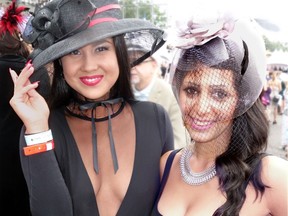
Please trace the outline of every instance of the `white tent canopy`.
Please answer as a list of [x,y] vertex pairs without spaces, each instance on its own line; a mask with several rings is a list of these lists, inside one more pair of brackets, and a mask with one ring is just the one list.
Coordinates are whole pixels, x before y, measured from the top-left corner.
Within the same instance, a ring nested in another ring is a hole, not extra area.
[[271,55],[267,57],[267,68],[268,70],[272,70],[276,69],[277,70],[288,71],[288,52],[278,51],[274,51],[276,52],[271,53]]

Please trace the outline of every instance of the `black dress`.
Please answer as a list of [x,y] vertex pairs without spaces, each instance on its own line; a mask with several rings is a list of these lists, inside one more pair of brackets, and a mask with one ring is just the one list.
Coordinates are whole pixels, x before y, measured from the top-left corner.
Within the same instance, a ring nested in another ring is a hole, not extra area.
[[[24,57],[17,55],[4,55],[0,57],[0,215],[7,215],[7,211],[11,215],[20,215],[22,216],[31,215],[29,205],[29,198],[26,184],[21,167],[19,153],[19,137],[21,129],[23,125],[21,121],[10,105],[9,103],[14,91],[14,85],[9,72],[9,68],[13,69],[18,75],[24,67],[26,63],[26,59]],[[50,79],[46,69],[44,68],[39,69],[38,73],[33,75],[30,80],[31,82],[40,81],[40,84],[37,90],[45,99],[49,93],[50,85]]]
[[[65,117],[64,108],[51,111],[49,124],[52,131],[55,144],[55,150],[27,157],[22,154],[21,159],[24,173],[28,186],[31,198],[31,209],[32,213],[38,216],[64,216],[68,215],[83,216],[98,216],[99,214],[95,196],[93,188],[83,163],[78,149]],[[160,185],[160,174],[159,166],[161,155],[174,148],[173,143],[173,133],[169,117],[163,107],[151,102],[140,102],[130,101],[135,120],[136,134],[136,146],[135,157],[132,176],[127,192],[118,211],[117,216],[150,216]],[[21,148],[26,145],[22,133],[21,138]]]
[[7,211],[11,215],[19,215],[23,216],[30,215],[28,191],[22,171],[20,162],[19,151],[19,137],[22,125],[21,121],[11,107],[9,101],[13,95],[14,85],[9,72],[9,68],[15,70],[18,74],[25,65],[26,60],[23,56],[8,55],[0,57],[0,215],[7,215]]

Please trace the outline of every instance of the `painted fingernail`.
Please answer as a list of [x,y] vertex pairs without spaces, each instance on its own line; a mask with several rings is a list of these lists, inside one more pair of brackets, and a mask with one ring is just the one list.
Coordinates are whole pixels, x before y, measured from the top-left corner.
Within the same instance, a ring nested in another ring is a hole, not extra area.
[[33,65],[32,63],[28,63],[26,67],[29,69],[34,66]]
[[32,59],[30,59],[26,62],[26,66],[31,63]]
[[37,81],[33,82],[33,84],[39,84],[40,82],[41,81]]

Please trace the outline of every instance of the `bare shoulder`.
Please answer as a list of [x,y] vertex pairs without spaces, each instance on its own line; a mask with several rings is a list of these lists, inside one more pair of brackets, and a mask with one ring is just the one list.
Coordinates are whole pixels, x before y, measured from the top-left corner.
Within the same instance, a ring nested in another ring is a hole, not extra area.
[[279,157],[275,156],[267,156],[262,159],[262,175],[265,181],[268,183],[274,184],[284,180],[285,180],[287,184],[288,172],[288,161]]
[[267,156],[262,159],[262,180],[265,185],[269,187],[265,189],[264,197],[267,202],[267,206],[270,211],[273,215],[286,216],[288,212],[287,213],[288,182],[288,161],[276,156]]

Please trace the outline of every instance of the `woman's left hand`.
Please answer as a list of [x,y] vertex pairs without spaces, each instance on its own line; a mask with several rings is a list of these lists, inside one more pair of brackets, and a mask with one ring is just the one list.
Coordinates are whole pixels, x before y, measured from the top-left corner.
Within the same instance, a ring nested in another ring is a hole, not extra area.
[[23,122],[26,128],[26,133],[36,133],[48,130],[49,129],[48,125],[49,109],[47,104],[45,100],[36,90],[40,82],[30,83],[29,77],[33,74],[34,70],[32,64],[28,63],[22,71],[19,76],[16,73],[16,72],[10,69],[10,73],[14,84],[14,94],[10,101],[10,104],[14,110]]

